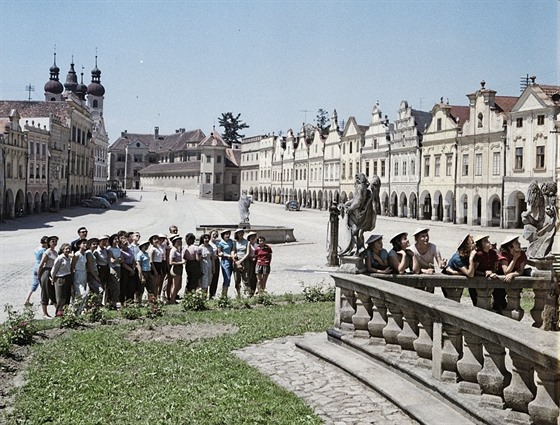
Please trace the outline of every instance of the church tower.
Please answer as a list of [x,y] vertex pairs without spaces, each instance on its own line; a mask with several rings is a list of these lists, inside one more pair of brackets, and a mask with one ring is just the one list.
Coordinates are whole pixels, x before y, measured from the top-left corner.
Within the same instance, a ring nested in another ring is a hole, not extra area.
[[50,73],[50,77],[49,81],[45,84],[44,88],[45,94],[45,101],[61,101],[64,88],[62,84],[59,80],[59,74],[60,70],[56,64],[56,51],[54,54],[54,61],[53,65],[49,69]]
[[64,86],[67,92],[76,92],[76,91],[78,84],[77,75],[74,68],[73,57],[72,58],[72,62],[70,66],[70,70],[68,72]]
[[93,110],[93,115],[102,116],[103,114],[103,104],[105,89],[101,83],[101,72],[97,66],[97,54],[95,57],[95,66],[91,73],[92,78],[90,83],[87,88],[87,100],[88,106]]

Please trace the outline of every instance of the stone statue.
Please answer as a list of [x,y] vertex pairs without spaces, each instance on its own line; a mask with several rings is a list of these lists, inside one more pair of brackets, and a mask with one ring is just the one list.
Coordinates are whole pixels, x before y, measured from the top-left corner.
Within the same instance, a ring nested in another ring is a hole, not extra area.
[[252,202],[251,198],[248,196],[246,191],[244,191],[241,196],[238,202],[238,206],[240,217],[240,222],[243,223],[249,223],[249,208]]
[[379,193],[381,182],[378,176],[374,176],[370,184],[364,173],[356,174],[354,198],[342,205],[341,209],[342,217],[346,217],[346,226],[350,234],[350,238],[348,246],[341,251],[338,255],[358,255],[364,247],[364,232],[373,230],[375,227],[378,209],[380,204],[379,197]]
[[557,201],[557,186],[555,182],[551,181],[544,182],[540,187],[537,181],[532,181],[529,186],[527,194],[527,202],[528,210],[523,213],[521,217],[524,225],[524,238],[530,243],[527,249],[526,254],[529,259],[544,259],[551,251],[556,231],[556,226],[558,217],[558,213],[556,205]]

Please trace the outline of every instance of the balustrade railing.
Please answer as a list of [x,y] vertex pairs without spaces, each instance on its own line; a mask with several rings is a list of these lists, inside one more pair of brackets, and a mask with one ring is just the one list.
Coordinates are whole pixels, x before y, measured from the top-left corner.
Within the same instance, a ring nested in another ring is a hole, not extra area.
[[[504,316],[486,310],[490,308],[489,297],[493,288],[500,287],[500,282],[474,278],[468,280],[459,277],[441,276],[420,277],[416,276],[389,277],[382,275],[372,277],[363,275],[333,274],[337,292],[335,327],[340,329],[344,335],[362,340],[367,337],[372,345],[384,347],[384,352],[391,356],[398,352],[398,360],[410,363],[412,358],[416,367],[431,369],[431,376],[442,385],[457,384],[460,393],[478,396],[478,406],[482,409],[501,409],[511,423],[558,424],[560,411],[559,334],[534,328],[518,321],[524,315],[519,303],[521,288],[532,288],[535,294],[535,306],[531,313],[537,327],[550,280],[520,277],[509,283],[501,282],[508,295],[508,305]],[[457,302],[466,286],[477,288],[479,308]],[[448,300],[440,295],[416,289],[434,286],[447,288]],[[399,284],[388,281],[397,279]]]

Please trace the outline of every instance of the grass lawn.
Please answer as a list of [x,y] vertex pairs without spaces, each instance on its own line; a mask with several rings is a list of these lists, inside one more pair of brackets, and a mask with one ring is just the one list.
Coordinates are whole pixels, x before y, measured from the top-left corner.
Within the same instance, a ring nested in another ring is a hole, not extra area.
[[[131,321],[120,320],[117,324],[97,326],[84,330],[71,330],[60,337],[32,347],[33,356],[26,375],[26,385],[19,390],[9,424],[225,424],[320,424],[320,420],[305,403],[235,357],[232,350],[273,338],[313,331],[323,331],[332,325],[334,307],[332,302],[293,303],[247,309],[212,310],[197,312],[183,312],[178,306],[168,307],[162,318]],[[125,337],[136,328],[154,327],[196,323],[205,324],[232,325],[238,328],[238,332],[222,334],[212,339],[180,340],[171,343],[153,342],[133,342]]]

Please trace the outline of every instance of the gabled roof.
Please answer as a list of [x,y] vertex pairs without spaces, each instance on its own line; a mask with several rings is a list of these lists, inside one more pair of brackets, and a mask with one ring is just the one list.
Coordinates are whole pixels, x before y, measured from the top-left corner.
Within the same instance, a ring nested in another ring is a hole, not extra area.
[[54,114],[62,118],[70,118],[72,111],[72,107],[65,101],[54,101],[50,102],[42,101],[13,101],[5,100],[0,102],[0,116],[4,117],[8,117],[13,109],[17,109],[21,118],[48,117]]
[[142,142],[148,146],[148,152],[153,153],[186,150],[194,144],[198,145],[205,137],[204,133],[199,129],[184,132],[180,132],[170,135],[158,135],[157,137],[153,134],[143,134],[123,132],[119,138],[109,147],[109,151],[124,151],[129,143],[138,140]]
[[459,120],[458,124],[462,125],[463,123],[469,119],[470,113],[470,107],[468,106],[464,106],[450,105],[451,107],[450,112],[450,116],[455,120],[453,121],[457,122],[457,117]]
[[431,112],[427,112],[414,109],[411,109],[411,114],[415,119],[417,130],[423,133],[425,129],[429,126],[430,122],[431,122],[432,116]]
[[187,161],[185,162],[164,163],[152,164],[139,171],[143,175],[151,174],[172,173],[192,171],[200,171],[200,161]]
[[223,139],[220,134],[214,131],[213,131],[201,141],[198,145],[199,147],[210,146],[215,147],[219,146],[229,148],[229,146]]
[[236,167],[236,168],[240,167],[241,161],[241,154],[242,154],[241,150],[228,148],[226,151],[226,155],[225,157],[226,161],[225,165],[227,166],[225,167]]
[[517,102],[518,98],[517,96],[495,96],[495,104],[498,108],[498,112],[503,112],[507,113],[511,112],[512,109],[516,102]]
[[560,86],[552,85],[548,85],[538,84],[539,87],[550,97],[555,94],[559,94],[560,92]]

